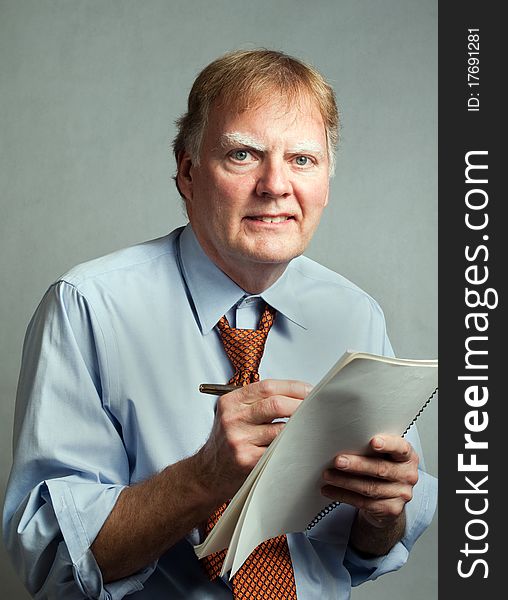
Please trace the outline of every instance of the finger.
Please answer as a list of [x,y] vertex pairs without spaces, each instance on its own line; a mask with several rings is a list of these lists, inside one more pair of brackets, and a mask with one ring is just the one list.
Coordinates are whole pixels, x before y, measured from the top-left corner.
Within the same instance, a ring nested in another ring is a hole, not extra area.
[[412,499],[412,490],[413,486],[409,483],[389,482],[370,477],[358,477],[345,474],[333,469],[329,469],[324,472],[323,478],[326,484],[354,492],[368,498],[379,499],[383,499],[398,498],[405,503]]
[[280,395],[298,399],[304,399],[312,389],[311,385],[305,382],[296,380],[284,380],[266,379],[246,386],[240,390],[236,390],[234,393],[239,395],[240,401],[246,404],[251,404],[260,400],[267,398],[271,396]]
[[259,447],[267,447],[277,436],[283,429],[286,423],[280,422],[263,425],[255,426],[251,439],[251,443]]
[[389,454],[391,459],[399,462],[410,461],[417,455],[410,443],[404,438],[400,436],[384,434],[377,435],[370,441],[370,447],[377,453],[382,453]]
[[340,454],[334,460],[333,467],[341,472],[362,476],[369,476],[383,480],[401,482],[406,482],[412,485],[416,484],[418,477],[418,464],[417,460],[405,463],[392,461],[385,458],[369,457],[353,455],[344,455]]
[[342,502],[363,510],[369,513],[378,519],[388,518],[393,519],[400,515],[404,509],[405,503],[399,499],[392,499],[394,498],[380,500],[367,497],[345,489],[329,485],[326,485],[321,488],[321,494],[326,497],[334,501]]
[[276,395],[256,402],[250,406],[249,417],[249,422],[256,424],[269,423],[275,419],[290,417],[300,405],[303,400],[284,396]]

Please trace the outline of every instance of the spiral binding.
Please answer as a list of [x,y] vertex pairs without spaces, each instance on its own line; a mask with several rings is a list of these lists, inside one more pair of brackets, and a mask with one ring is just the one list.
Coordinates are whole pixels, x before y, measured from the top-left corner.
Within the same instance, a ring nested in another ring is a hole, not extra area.
[[342,502],[336,501],[326,506],[324,509],[322,509],[318,514],[309,524],[306,528],[306,530],[312,529],[321,520],[328,514],[333,510],[339,506]]
[[[327,506],[319,512],[313,520],[309,524],[306,528],[307,531],[310,530],[318,524],[324,517],[341,504],[339,501],[335,501]],[[437,386],[430,396],[403,433],[402,436],[404,436],[422,413],[423,411],[430,402],[437,392],[439,388]]]
[[404,436],[422,413],[423,411],[437,392],[439,388],[437,387],[436,387],[432,394],[429,397],[425,403],[419,411],[403,433],[402,436]]

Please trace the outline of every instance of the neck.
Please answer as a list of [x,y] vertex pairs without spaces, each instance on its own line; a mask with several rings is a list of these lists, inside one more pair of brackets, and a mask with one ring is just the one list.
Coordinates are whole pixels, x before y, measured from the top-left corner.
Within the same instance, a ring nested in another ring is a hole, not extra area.
[[280,263],[265,263],[246,260],[241,263],[228,261],[222,256],[208,248],[202,246],[204,251],[210,259],[220,269],[233,281],[246,292],[250,294],[260,294],[274,284],[283,274],[287,268],[288,262]]
[[281,264],[267,264],[257,263],[245,265],[245,270],[239,270],[220,264],[212,258],[219,268],[239,286],[249,294],[260,294],[274,284],[283,274],[287,266],[287,263]]
[[242,259],[238,255],[230,256],[217,250],[214,246],[201,237],[199,230],[193,229],[194,233],[201,248],[210,260],[234,282],[245,291],[250,294],[260,294],[274,284],[284,273],[290,261],[278,262],[264,262],[246,257]]

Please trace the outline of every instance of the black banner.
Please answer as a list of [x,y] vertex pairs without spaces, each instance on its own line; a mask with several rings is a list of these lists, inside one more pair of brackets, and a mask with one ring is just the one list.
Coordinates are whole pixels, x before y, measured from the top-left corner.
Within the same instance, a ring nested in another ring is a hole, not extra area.
[[505,406],[508,400],[504,385],[508,364],[504,347],[508,330],[506,323],[506,294],[508,222],[505,218],[506,191],[502,190],[502,173],[508,170],[502,163],[506,155],[505,112],[501,114],[502,86],[505,71],[504,20],[501,15],[502,2],[446,2],[439,3],[439,325],[440,388],[439,393],[439,597],[466,600],[504,596],[501,563],[505,553],[506,503],[502,490],[506,475],[504,440],[508,440]]

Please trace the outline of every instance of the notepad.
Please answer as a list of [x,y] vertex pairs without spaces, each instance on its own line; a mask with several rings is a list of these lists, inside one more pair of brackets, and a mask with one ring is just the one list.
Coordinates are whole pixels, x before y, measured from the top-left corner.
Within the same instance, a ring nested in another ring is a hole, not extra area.
[[404,435],[437,392],[438,384],[438,361],[393,358],[364,352],[347,351],[315,387],[289,419],[281,433],[274,439],[232,500],[218,522],[202,544],[195,547],[198,559],[228,547],[221,573],[233,576],[256,546],[268,539],[283,534],[302,531],[331,502],[321,494],[323,470],[332,466],[333,459],[340,452],[363,454],[369,453],[369,443],[374,435],[380,433]]

